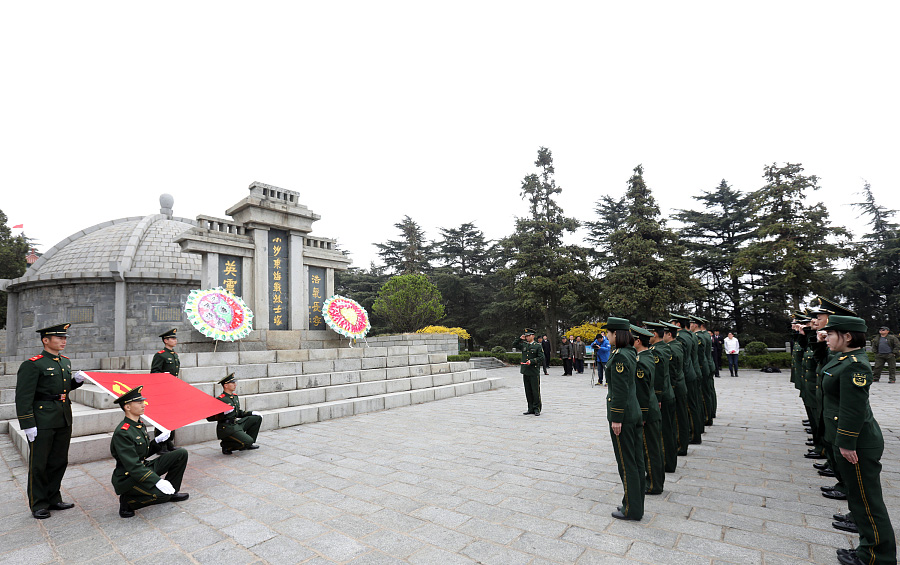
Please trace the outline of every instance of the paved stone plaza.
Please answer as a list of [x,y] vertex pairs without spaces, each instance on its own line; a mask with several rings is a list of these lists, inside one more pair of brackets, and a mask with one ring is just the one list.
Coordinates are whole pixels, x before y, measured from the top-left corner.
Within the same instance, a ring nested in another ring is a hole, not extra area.
[[[25,498],[26,467],[7,436],[0,437],[0,563],[261,563],[545,563],[756,564],[836,563],[835,548],[850,547],[853,537],[830,528],[832,513],[847,511],[844,504],[821,497],[818,486],[831,483],[815,473],[804,454],[803,409],[787,375],[743,371],[740,379],[719,378],[719,418],[667,479],[665,493],[647,499],[647,511],[641,523],[616,521],[610,515],[622,498],[605,415],[605,388],[590,388],[587,374],[561,378],[559,367],[542,381],[544,411],[540,417],[522,416],[525,404],[517,367],[492,371],[491,376],[507,375],[508,387],[439,401],[262,433],[260,450],[223,457],[215,441],[192,446],[183,490],[191,494],[189,501],[141,509],[133,519],[120,519],[110,481],[113,459],[69,467],[63,486],[63,498],[77,506],[40,522],[31,517]],[[900,409],[900,385],[873,384],[872,404],[886,439],[882,482],[895,525],[900,524]]]

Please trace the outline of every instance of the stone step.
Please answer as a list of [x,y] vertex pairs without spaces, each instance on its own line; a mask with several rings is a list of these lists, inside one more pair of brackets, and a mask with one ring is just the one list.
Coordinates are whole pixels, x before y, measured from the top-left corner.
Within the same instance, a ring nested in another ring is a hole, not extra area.
[[494,369],[506,367],[506,363],[494,357],[471,357],[468,363],[470,368],[477,369]]
[[[346,385],[450,374],[452,370],[459,372],[470,370],[465,362],[445,363],[426,364],[378,369],[307,374],[287,374],[275,377],[247,377],[260,372],[242,371],[243,377],[234,372],[239,379],[236,393],[243,397],[248,395],[283,392]],[[114,408],[113,398],[90,382],[72,391],[73,401],[93,408],[104,409]],[[218,394],[222,389],[217,387],[217,381],[227,373],[212,372],[207,368],[182,371],[181,377],[195,387],[210,395]],[[272,372],[288,372],[297,368],[294,363],[282,363]],[[269,365],[253,365],[245,367],[256,367],[269,368]],[[389,385],[398,391],[403,385]],[[439,383],[444,378],[438,378]]]
[[[263,416],[262,432],[314,422],[449,398],[502,387],[504,378],[488,378],[485,370],[476,370],[473,380],[451,383],[438,386],[386,393],[377,395],[319,402],[288,407],[258,410]],[[77,431],[89,431],[72,438],[69,453],[69,462],[75,464],[110,458],[109,447],[112,431],[122,418],[122,411],[102,410],[80,407],[73,422],[73,437]],[[214,423],[200,421],[181,428],[177,431],[177,442],[179,446],[187,446],[216,439]],[[24,459],[27,453],[27,441],[16,420],[9,421],[9,434]],[[96,429],[102,425],[107,426],[102,430]]]

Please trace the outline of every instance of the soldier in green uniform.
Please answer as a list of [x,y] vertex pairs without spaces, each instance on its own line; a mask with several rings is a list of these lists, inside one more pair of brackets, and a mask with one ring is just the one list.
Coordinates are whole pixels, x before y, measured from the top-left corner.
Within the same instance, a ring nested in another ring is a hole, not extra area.
[[702,444],[703,422],[703,413],[702,396],[700,388],[700,379],[697,350],[698,346],[698,338],[688,330],[689,320],[686,316],[670,313],[671,323],[678,325],[680,329],[677,334],[677,339],[682,343],[684,355],[683,364],[684,379],[687,389],[688,413],[690,424],[690,444]]
[[656,358],[655,363],[657,367],[654,378],[654,391],[660,404],[661,419],[660,428],[662,441],[665,472],[674,472],[677,467],[677,455],[678,449],[677,436],[676,399],[669,365],[673,357],[669,346],[664,340],[666,328],[661,322],[644,322],[644,325],[653,330],[650,339],[650,349]]
[[134,510],[150,505],[172,501],[179,502],[188,499],[189,494],[179,492],[188,459],[188,452],[183,447],[167,452],[152,460],[147,459],[158,452],[169,435],[164,433],[152,440],[149,436],[142,418],[146,400],[141,394],[143,386],[139,386],[130,390],[114,401],[122,408],[125,415],[113,434],[110,445],[110,451],[116,462],[111,481],[115,491],[120,498],[119,514],[123,519],[135,516]]
[[634,337],[634,347],[636,352],[635,391],[642,412],[643,426],[643,451],[646,470],[645,481],[646,487],[645,494],[656,495],[663,493],[665,477],[665,469],[661,428],[661,418],[660,403],[656,395],[656,369],[660,360],[650,349],[650,339],[654,332],[632,325],[631,330]]
[[520,372],[523,376],[523,381],[527,404],[527,411],[522,414],[540,416],[542,408],[540,386],[540,371],[544,361],[544,352],[542,346],[534,341],[534,330],[526,328],[523,334],[515,344],[513,348],[521,350]]
[[[180,360],[177,353],[174,350],[177,344],[177,328],[174,328],[158,336],[163,339],[164,349],[154,354],[151,364],[150,373],[169,373],[177,377],[180,370]],[[171,432],[170,439],[162,446],[161,453],[175,449],[175,432]],[[157,429],[157,437],[160,432]]]
[[71,361],[60,352],[66,347],[69,324],[65,323],[38,330],[43,344],[43,352],[23,362],[18,369],[16,385],[15,399],[18,422],[29,443],[27,496],[34,519],[43,519],[51,517],[50,510],[62,510],[72,508],[75,504],[63,502],[60,493],[61,483],[66,470],[72,430],[72,414],[70,392],[83,384],[83,376],[72,376]]
[[636,368],[636,351],[632,345],[634,340],[631,331],[631,324],[627,319],[611,317],[606,322],[607,336],[613,349],[605,369],[608,386],[607,401],[607,415],[610,426],[610,433],[619,472],[624,488],[623,504],[611,515],[617,519],[632,520],[639,520],[643,517],[646,482],[643,452],[643,421],[635,390]]
[[716,416],[716,410],[717,402],[714,379],[716,371],[715,362],[713,356],[713,346],[712,337],[706,326],[708,322],[705,318],[697,317],[699,325],[699,330],[698,334],[703,342],[702,362],[706,364],[706,370],[707,374],[706,387],[704,391],[704,398],[706,403],[708,414],[708,419],[705,425],[711,426]]
[[688,407],[688,393],[683,373],[684,369],[684,343],[676,338],[678,332],[680,328],[676,325],[660,321],[665,328],[663,336],[663,341],[669,348],[671,355],[669,366],[669,373],[675,396],[675,416],[677,451],[678,456],[687,456],[690,440],[690,421]]
[[224,392],[216,398],[232,407],[227,411],[207,418],[208,421],[217,421],[216,433],[224,455],[229,455],[236,450],[254,450],[260,447],[254,443],[256,441],[262,421],[262,417],[258,412],[242,410],[238,396],[234,394],[237,384],[233,372],[218,382],[223,386]]
[[883,435],[869,404],[869,391],[872,381],[872,373],[866,350],[866,324],[860,317],[832,315],[822,329],[827,332],[827,345],[834,354],[824,367],[823,391],[825,432],[826,440],[834,446],[834,458],[840,474],[845,478],[848,504],[859,531],[859,546],[853,550],[837,550],[839,563],[850,565],[863,564],[897,564],[894,531],[884,502],[880,480],[881,460],[884,450]]

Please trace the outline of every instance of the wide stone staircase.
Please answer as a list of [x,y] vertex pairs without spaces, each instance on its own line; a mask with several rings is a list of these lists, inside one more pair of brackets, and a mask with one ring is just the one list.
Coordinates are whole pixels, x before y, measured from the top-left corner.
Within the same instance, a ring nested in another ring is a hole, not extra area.
[[[501,386],[502,378],[489,378],[485,369],[470,369],[467,362],[448,362],[446,353],[432,353],[428,344],[367,347],[180,354],[182,365],[179,377],[210,395],[222,393],[217,381],[233,371],[238,379],[237,391],[244,409],[260,412],[263,416],[262,431],[293,426],[484,391]],[[80,463],[108,458],[111,433],[123,415],[111,396],[87,381],[83,386],[73,391],[73,436],[69,453],[69,462]],[[19,363],[0,364],[0,406],[0,433],[8,432],[21,454],[27,454],[27,443],[15,417],[15,373]],[[131,355],[126,357],[72,360],[73,371],[148,373],[152,355]],[[203,420],[177,430],[177,445],[183,446],[215,439],[215,424]]]

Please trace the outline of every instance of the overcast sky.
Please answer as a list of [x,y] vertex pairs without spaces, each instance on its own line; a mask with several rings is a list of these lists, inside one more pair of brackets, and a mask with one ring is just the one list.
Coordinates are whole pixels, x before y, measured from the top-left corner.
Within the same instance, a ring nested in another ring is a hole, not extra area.
[[541,145],[552,149],[565,213],[583,220],[594,219],[593,204],[603,195],[621,196],[634,166],[643,163],[646,179],[664,212],[695,205],[691,197],[715,188],[723,178],[740,191],[760,188],[765,164],[798,162],[822,180],[814,201],[825,201],[836,223],[860,230],[851,205],[866,178],[884,205],[900,209],[898,2],[784,2],[419,2],[5,2],[0,9],[2,88],[0,208],[45,250],[76,230],[110,219],[158,213],[161,192],[174,195],[176,216],[223,215],[255,180],[300,192],[302,202],[322,217],[312,233],[336,239],[360,267],[377,258],[373,244],[399,236],[393,225],[409,214],[434,239],[439,229],[472,221],[491,238],[503,237],[527,208],[518,193]]

